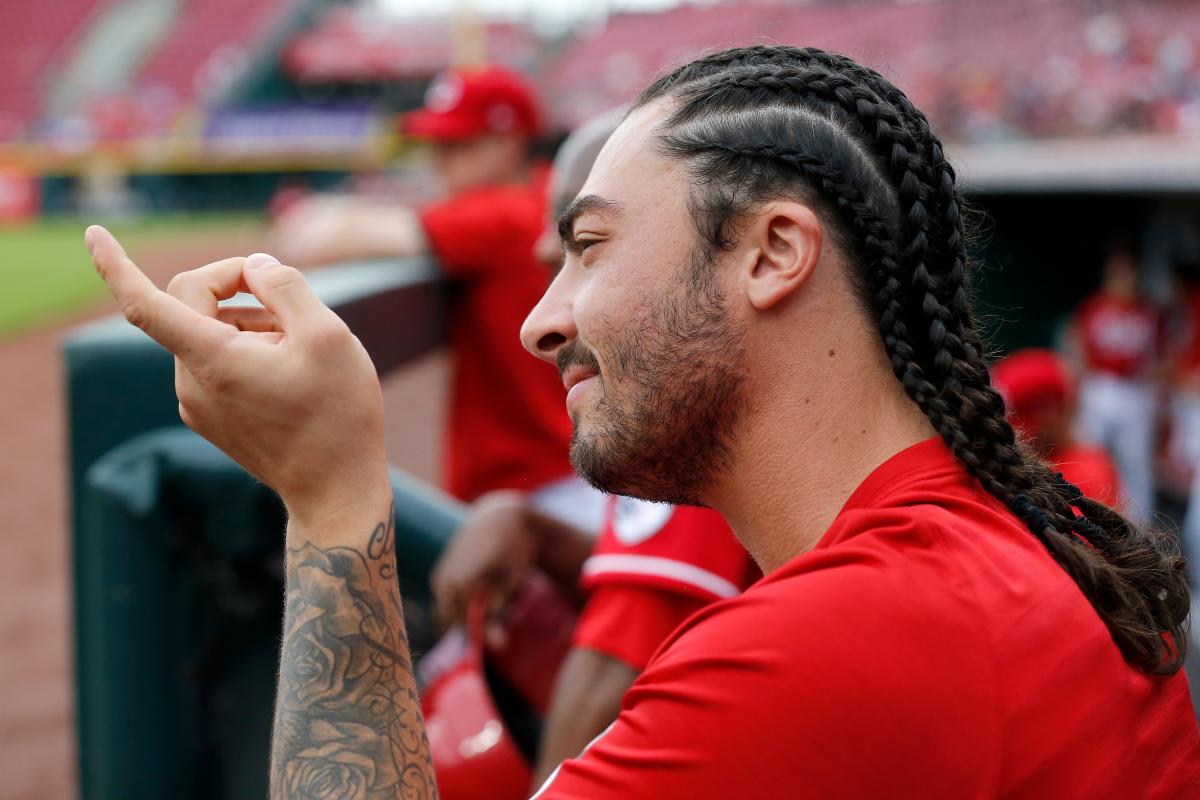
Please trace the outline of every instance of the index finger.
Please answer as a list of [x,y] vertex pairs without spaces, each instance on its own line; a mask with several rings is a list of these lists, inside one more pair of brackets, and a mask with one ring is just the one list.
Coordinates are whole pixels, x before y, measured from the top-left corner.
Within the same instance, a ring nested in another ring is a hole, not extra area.
[[128,256],[112,234],[102,227],[93,225],[85,232],[85,240],[95,268],[120,306],[126,319],[178,357],[186,361],[211,352],[232,329],[214,319],[197,313],[183,303],[158,289]]

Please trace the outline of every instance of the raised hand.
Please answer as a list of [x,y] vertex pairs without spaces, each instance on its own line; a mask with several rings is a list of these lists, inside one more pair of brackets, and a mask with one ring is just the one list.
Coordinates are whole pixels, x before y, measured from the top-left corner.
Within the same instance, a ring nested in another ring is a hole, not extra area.
[[[165,293],[156,288],[105,229],[93,225],[85,238],[94,263],[127,318],[176,356],[176,388],[182,420],[279,493],[295,518],[320,523],[320,516],[337,512],[346,499],[360,498],[366,487],[386,480],[382,401],[378,379],[367,353],[342,321],[316,297],[300,273],[264,254],[216,262],[175,276]],[[222,308],[217,304],[240,291],[252,293],[265,308]]]
[[[397,583],[393,509],[382,441],[382,403],[377,375],[365,350],[336,315],[321,303],[298,272],[263,254],[224,260],[175,276],[166,293],[156,288],[105,229],[92,226],[85,237],[95,265],[129,320],[176,355],[176,388],[182,420],[276,490],[288,507],[286,598],[271,763],[270,796],[274,799],[315,797],[436,798],[437,788],[411,667]],[[242,290],[254,294],[264,308],[221,308],[218,303]]]

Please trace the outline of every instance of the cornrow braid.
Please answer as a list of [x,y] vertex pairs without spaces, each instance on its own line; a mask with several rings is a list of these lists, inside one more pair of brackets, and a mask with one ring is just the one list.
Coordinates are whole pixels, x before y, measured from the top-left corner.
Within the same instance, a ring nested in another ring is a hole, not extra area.
[[735,221],[757,204],[781,196],[800,196],[822,212],[835,242],[858,268],[850,275],[863,306],[874,313],[893,373],[957,458],[990,494],[1006,504],[1080,586],[1129,662],[1152,674],[1176,672],[1184,658],[1189,600],[1183,563],[1168,536],[1137,528],[1117,512],[1090,499],[1029,452],[1006,419],[1003,400],[990,383],[983,342],[972,314],[962,201],[954,172],[925,116],[890,81],[848,57],[816,49],[757,46],[716,53],[688,64],[655,82],[640,97],[635,108],[669,95],[675,102],[660,130],[665,152],[688,162],[695,181],[693,211],[711,248],[729,247],[735,239]]

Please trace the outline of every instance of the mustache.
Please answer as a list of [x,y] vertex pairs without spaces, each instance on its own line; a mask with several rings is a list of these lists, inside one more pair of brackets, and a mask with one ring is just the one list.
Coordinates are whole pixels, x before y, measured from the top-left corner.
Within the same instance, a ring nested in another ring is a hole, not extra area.
[[600,372],[598,361],[592,352],[577,340],[563,346],[559,351],[556,358],[557,364],[560,374],[564,373],[568,368],[578,365],[596,372]]

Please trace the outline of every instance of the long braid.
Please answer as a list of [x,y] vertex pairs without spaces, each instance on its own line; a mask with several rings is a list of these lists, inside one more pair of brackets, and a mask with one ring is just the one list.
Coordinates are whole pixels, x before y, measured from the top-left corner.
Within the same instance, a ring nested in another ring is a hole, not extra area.
[[[1164,548],[1163,538],[1137,529],[1113,510],[1088,499],[1026,451],[1005,418],[1003,400],[990,384],[983,344],[971,312],[962,207],[954,172],[924,115],[890,81],[845,57],[819,50],[757,46],[714,55],[691,64],[651,85],[638,104],[669,94],[678,101],[667,122],[663,141],[677,154],[697,161],[706,178],[727,177],[730,185],[748,185],[750,190],[711,207],[722,216],[710,228],[721,231],[752,203],[779,193],[786,181],[780,166],[815,192],[840,223],[865,268],[854,276],[863,298],[877,313],[880,333],[894,374],[957,458],[984,487],[1013,511],[1076,581],[1102,617],[1128,660],[1149,672],[1174,672],[1182,662],[1188,601],[1182,561]],[[765,131],[761,116],[750,128],[731,121],[741,110],[812,114],[843,126],[809,126],[804,135],[819,138],[797,147],[798,125]]]

